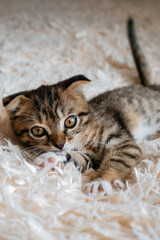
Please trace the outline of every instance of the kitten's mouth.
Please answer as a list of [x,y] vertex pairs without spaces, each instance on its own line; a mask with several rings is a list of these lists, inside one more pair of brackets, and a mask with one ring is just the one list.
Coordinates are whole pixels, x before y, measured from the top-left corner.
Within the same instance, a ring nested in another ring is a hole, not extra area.
[[53,150],[55,151],[52,150],[52,152],[57,153],[61,153],[63,151],[61,150],[55,150],[57,151]]
[[52,148],[50,149],[49,149],[45,152],[52,152],[58,154],[56,153],[60,153],[65,150],[61,150],[57,148]]

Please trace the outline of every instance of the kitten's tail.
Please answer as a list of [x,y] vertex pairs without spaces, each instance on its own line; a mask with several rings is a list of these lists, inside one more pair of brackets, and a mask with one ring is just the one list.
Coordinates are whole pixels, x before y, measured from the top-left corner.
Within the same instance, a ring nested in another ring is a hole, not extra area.
[[138,42],[134,26],[134,22],[132,18],[129,18],[127,24],[128,36],[129,40],[133,55],[134,59],[137,69],[141,82],[142,85],[145,86],[149,86],[151,83],[151,78],[150,80],[151,73],[149,69],[149,67],[144,54]]

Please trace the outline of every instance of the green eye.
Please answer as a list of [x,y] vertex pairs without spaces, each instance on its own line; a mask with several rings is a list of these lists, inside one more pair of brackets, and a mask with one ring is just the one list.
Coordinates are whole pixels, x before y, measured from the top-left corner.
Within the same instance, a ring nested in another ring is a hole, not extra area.
[[46,134],[46,130],[44,128],[36,126],[37,127],[33,127],[31,130],[31,131],[34,136],[41,137],[45,135]]
[[70,116],[66,119],[64,123],[66,128],[73,128],[77,123],[77,117],[74,115],[72,115]]

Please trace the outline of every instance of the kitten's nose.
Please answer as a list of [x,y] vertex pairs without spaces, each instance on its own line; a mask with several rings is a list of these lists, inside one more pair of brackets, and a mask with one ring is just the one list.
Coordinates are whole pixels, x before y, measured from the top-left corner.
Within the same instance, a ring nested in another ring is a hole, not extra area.
[[55,148],[56,147],[61,150],[62,150],[63,146],[64,146],[64,142],[57,144],[55,144]]

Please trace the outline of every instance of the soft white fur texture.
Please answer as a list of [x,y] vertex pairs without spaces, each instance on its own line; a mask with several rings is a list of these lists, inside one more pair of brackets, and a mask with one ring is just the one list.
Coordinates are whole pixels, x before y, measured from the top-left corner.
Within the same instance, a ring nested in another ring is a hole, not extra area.
[[[44,84],[51,84],[76,74],[84,74],[93,81],[85,90],[86,97],[90,98],[106,90],[137,83],[139,82],[130,50],[126,33],[126,20],[130,14],[135,19],[138,36],[147,57],[152,70],[151,82],[160,83],[160,27],[159,23],[160,11],[160,1],[153,0],[143,1],[136,0],[130,1],[124,0],[118,1],[114,0],[106,1],[99,0],[79,1],[68,0],[64,1],[52,0],[40,1],[22,0],[0,0],[0,94],[1,98],[18,91],[32,89]],[[135,170],[132,178],[128,181],[126,191],[112,192],[107,196],[101,194],[90,196],[85,195],[81,190],[81,175],[71,163],[64,170],[60,169],[52,170],[53,164],[49,164],[44,168],[37,167],[29,163],[21,156],[21,152],[15,141],[4,109],[1,104],[0,120],[0,240],[23,240],[57,240],[70,239],[75,240],[128,239],[138,239],[143,240],[160,239],[160,138],[142,142],[143,161]]]

